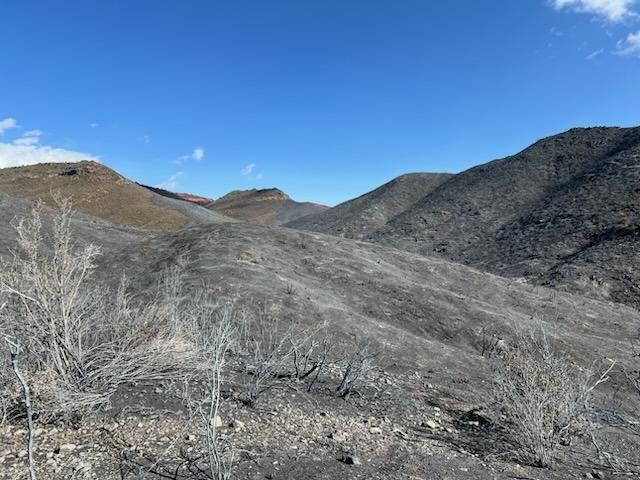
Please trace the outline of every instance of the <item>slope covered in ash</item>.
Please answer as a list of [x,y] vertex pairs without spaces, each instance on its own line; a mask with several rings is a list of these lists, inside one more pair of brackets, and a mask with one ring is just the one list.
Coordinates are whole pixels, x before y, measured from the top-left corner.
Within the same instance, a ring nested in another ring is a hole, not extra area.
[[640,128],[589,128],[573,130],[541,140],[518,154],[467,170],[446,181],[408,209],[368,236],[368,240],[426,255],[437,255],[503,275],[529,278],[539,283],[563,287],[638,306],[640,302],[640,270],[634,267],[640,260],[639,228],[640,218]]
[[293,201],[288,195],[276,188],[268,189],[254,189],[233,191],[207,205],[209,209],[231,218],[266,225],[280,225],[316,212],[325,211],[328,207],[313,203]]
[[[234,315],[266,312],[281,325],[321,326],[325,322],[341,347],[366,339],[381,353],[362,393],[345,399],[335,397],[335,375],[325,375],[310,392],[297,382],[282,383],[291,388],[272,388],[253,409],[240,400],[248,369],[231,362],[225,373],[224,395],[220,412],[224,436],[239,450],[259,453],[259,463],[251,456],[238,456],[235,473],[238,479],[276,477],[287,479],[372,478],[395,480],[410,478],[450,478],[454,480],[505,480],[515,477],[561,479],[578,478],[591,471],[593,452],[572,444],[558,469],[549,471],[523,466],[503,456],[500,433],[487,421],[492,360],[482,355],[483,331],[508,340],[513,327],[535,325],[539,317],[556,347],[585,368],[607,356],[626,364],[631,354],[628,339],[636,333],[640,313],[630,308],[508,280],[452,262],[351,239],[241,222],[201,225],[170,232],[151,232],[116,226],[78,214],[73,227],[82,238],[104,245],[105,254],[96,273],[101,282],[117,283],[123,272],[129,275],[134,296],[155,289],[165,268],[184,258],[183,295],[192,299],[203,286],[218,300],[233,299]],[[113,398],[111,411],[82,418],[80,428],[62,426],[39,437],[36,454],[41,465],[46,461],[45,453],[72,442],[83,453],[82,460],[101,478],[120,478],[123,463],[113,461],[123,449],[114,439],[128,442],[130,459],[151,458],[158,462],[196,447],[200,433],[180,420],[181,396],[174,397],[169,384],[148,382],[128,386]],[[0,439],[10,453],[24,448],[23,436],[14,430],[0,429]],[[0,197],[0,219],[29,209],[24,201]],[[57,478],[69,478],[76,467],[73,455],[54,457],[61,470]],[[22,459],[17,454],[6,456],[6,465],[18,472]],[[12,243],[11,230],[0,230],[3,242]],[[362,460],[360,465],[344,463],[345,454]],[[617,390],[619,378],[599,390]],[[626,398],[623,390],[615,398]]]
[[30,200],[41,200],[49,204],[53,204],[52,193],[59,192],[62,196],[71,198],[76,209],[84,213],[118,224],[153,230],[170,230],[196,224],[226,221],[223,217],[192,203],[160,195],[127,179],[104,165],[90,160],[74,163],[55,163],[0,169],[0,193]]
[[400,176],[381,186],[355,199],[350,200],[328,210],[290,222],[288,227],[359,239],[365,238],[376,230],[384,226],[387,222],[407,209],[453,175],[449,174],[427,173],[413,173]]

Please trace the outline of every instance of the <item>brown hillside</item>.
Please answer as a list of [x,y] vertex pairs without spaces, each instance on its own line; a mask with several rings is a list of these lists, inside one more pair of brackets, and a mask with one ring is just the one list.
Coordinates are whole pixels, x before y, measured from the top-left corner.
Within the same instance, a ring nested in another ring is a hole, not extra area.
[[229,193],[208,205],[207,208],[229,217],[244,221],[266,225],[280,225],[313,213],[326,210],[328,207],[312,203],[293,201],[287,194],[276,188],[265,189],[237,190]]
[[[194,205],[173,205],[179,201],[164,198],[120,175],[102,164],[90,160],[76,163],[40,164],[29,166],[0,169],[0,193],[30,200],[41,200],[48,204],[52,203],[52,193],[59,192],[62,196],[71,198],[74,206],[77,210],[114,223],[155,230],[173,230],[191,223],[197,215],[192,215],[188,209],[201,209]],[[203,209],[204,214],[215,217]]]

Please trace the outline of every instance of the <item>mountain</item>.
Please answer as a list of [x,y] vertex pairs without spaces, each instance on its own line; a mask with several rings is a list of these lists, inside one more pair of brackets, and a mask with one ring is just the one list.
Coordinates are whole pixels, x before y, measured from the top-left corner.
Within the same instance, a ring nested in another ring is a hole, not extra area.
[[307,202],[296,202],[279,189],[272,188],[268,189],[261,189],[239,190],[233,191],[207,205],[209,209],[229,217],[249,222],[267,225],[281,225],[313,213],[325,210],[329,207]]
[[373,241],[422,254],[437,255],[505,276],[528,278],[537,283],[577,290],[604,298],[640,306],[640,271],[632,266],[640,263],[640,128],[588,128],[573,130],[541,140],[518,154],[470,169],[451,178],[367,238]]
[[425,173],[410,173],[396,178],[376,189],[357,198],[343,203],[333,208],[289,222],[286,226],[305,230],[316,231],[350,238],[363,239],[376,230],[382,227],[390,220],[410,207],[452,176],[451,174]]
[[52,204],[52,193],[59,192],[62,196],[72,198],[74,208],[82,212],[113,223],[154,230],[170,230],[196,224],[226,221],[224,217],[187,201],[159,194],[129,180],[100,163],[89,161],[75,163],[55,163],[0,169],[0,192],[10,196],[31,200],[41,199],[47,204]]
[[435,255],[507,277],[524,277],[534,283],[567,289],[640,307],[640,270],[634,267],[640,263],[640,128],[595,127],[574,129],[539,141],[518,154],[481,165],[429,185],[420,176],[406,186],[415,189],[412,204],[385,215],[388,210],[387,192],[393,197],[402,177],[370,193],[320,214],[292,222],[288,226],[362,239],[425,255]]

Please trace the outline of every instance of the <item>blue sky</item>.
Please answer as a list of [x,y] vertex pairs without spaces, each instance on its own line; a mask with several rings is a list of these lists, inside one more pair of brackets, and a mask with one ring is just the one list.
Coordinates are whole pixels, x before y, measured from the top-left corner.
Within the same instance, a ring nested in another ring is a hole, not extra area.
[[371,189],[400,174],[412,171],[457,171],[516,152],[539,138],[577,126],[609,125],[632,126],[640,124],[640,1],[628,0],[372,0],[86,1],[20,1],[0,5],[0,29],[4,38],[0,66],[0,166],[92,157],[139,182],[215,197],[234,189],[279,187],[298,199],[333,205]]

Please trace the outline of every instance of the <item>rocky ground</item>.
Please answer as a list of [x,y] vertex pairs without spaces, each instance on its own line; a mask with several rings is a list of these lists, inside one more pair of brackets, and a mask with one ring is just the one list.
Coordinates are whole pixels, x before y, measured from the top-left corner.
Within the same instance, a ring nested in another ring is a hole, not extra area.
[[[252,409],[239,400],[242,386],[232,380],[226,383],[222,408],[217,423],[223,436],[234,451],[234,478],[243,479],[451,479],[527,479],[618,478],[607,464],[599,460],[585,440],[567,449],[553,471],[521,465],[505,452],[503,433],[482,410],[486,405],[466,402],[448,396],[430,377],[419,373],[392,374],[378,369],[371,377],[369,386],[352,398],[342,399],[332,394],[330,381],[322,381],[312,393],[306,393],[303,385],[283,384],[270,392]],[[72,427],[60,424],[37,426],[35,443],[35,458],[40,478],[54,479],[161,478],[206,478],[188,473],[187,469],[206,449],[203,433],[196,421],[190,420],[174,386],[164,383],[149,383],[124,389],[116,395],[108,411],[84,417]],[[26,461],[26,429],[18,422],[0,427],[0,478],[24,478]]]
[[[219,427],[236,452],[235,479],[324,479],[347,478],[376,479],[532,479],[611,478],[638,470],[637,436],[611,412],[635,406],[620,369],[597,393],[598,432],[606,439],[605,448],[628,462],[622,470],[599,456],[586,437],[562,449],[553,470],[524,466],[513,456],[507,429],[491,402],[492,360],[482,355],[483,332],[508,340],[515,326],[543,324],[558,350],[585,368],[614,357],[621,366],[632,366],[631,340],[637,336],[640,314],[632,308],[491,275],[442,259],[425,257],[383,246],[326,235],[236,222],[195,226],[170,233],[153,233],[119,227],[78,215],[73,225],[82,240],[101,243],[104,248],[96,280],[112,285],[126,272],[137,294],[154,287],[162,271],[182,256],[185,260],[184,280],[187,296],[203,288],[222,299],[234,299],[237,312],[271,309],[281,321],[307,327],[325,324],[342,345],[352,345],[355,339],[369,339],[380,354],[363,387],[345,399],[336,396],[337,373],[330,369],[309,394],[303,384],[284,378],[252,407],[245,404],[243,393],[249,374],[240,358],[231,357],[224,384]],[[109,408],[66,423],[37,423],[35,454],[41,478],[172,478],[168,472],[182,464],[182,473],[204,449],[202,430],[185,409],[179,382],[130,385],[115,394]],[[25,478],[25,421],[18,415],[0,427],[0,478]],[[13,242],[9,225],[0,224],[3,255]],[[14,212],[26,210],[26,203],[4,199]]]

